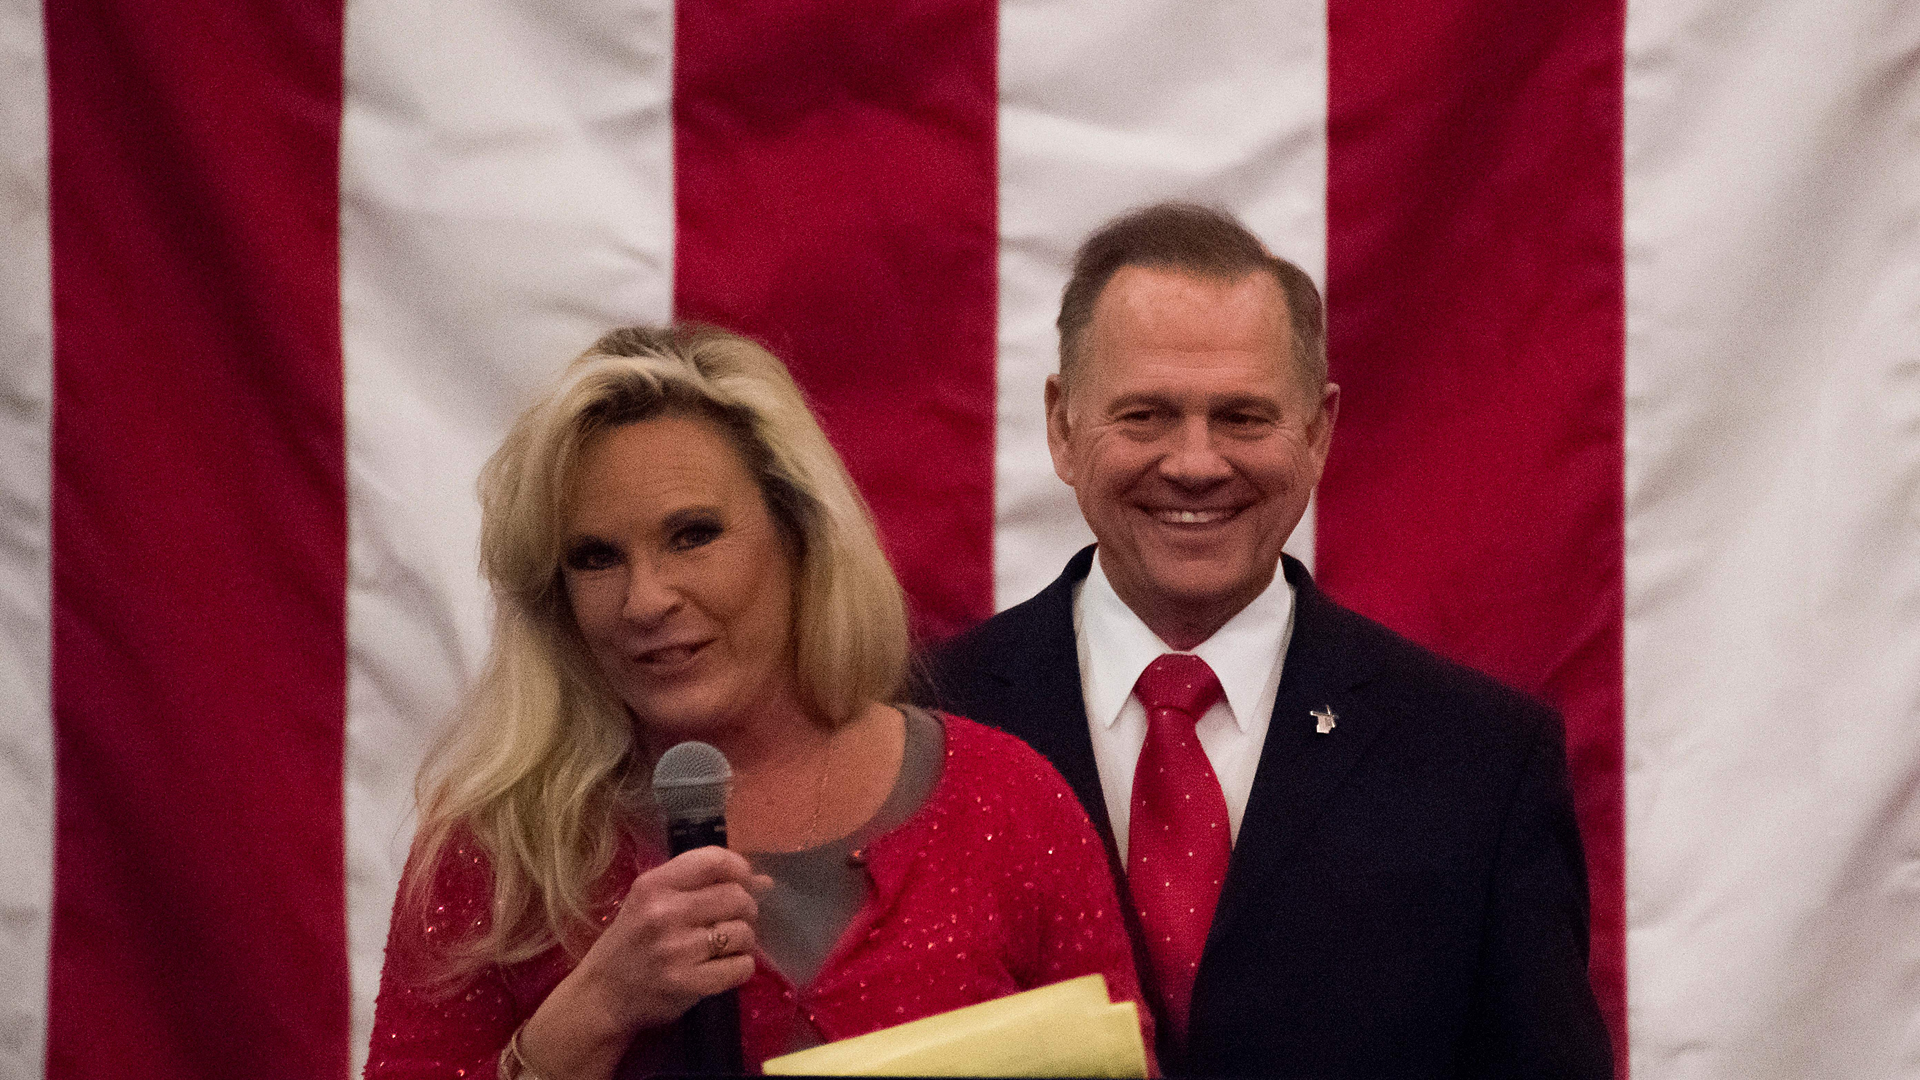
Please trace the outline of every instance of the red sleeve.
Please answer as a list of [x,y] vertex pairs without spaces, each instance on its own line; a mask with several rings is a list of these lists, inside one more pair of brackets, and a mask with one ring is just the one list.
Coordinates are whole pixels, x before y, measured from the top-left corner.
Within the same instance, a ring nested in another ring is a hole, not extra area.
[[434,946],[451,934],[470,933],[485,927],[490,902],[491,882],[484,856],[456,843],[444,850],[436,872],[430,911],[416,910],[403,887],[395,904],[381,977],[369,1057],[364,1076],[369,1080],[447,1080],[494,1076],[499,1053],[521,1019],[500,968],[489,967],[463,985],[445,988],[432,984]]
[[1008,914],[1032,927],[1032,949],[1015,951],[1029,958],[1029,966],[1013,973],[1026,989],[1098,972],[1105,977],[1111,1000],[1135,1003],[1151,1068],[1154,1062],[1152,1017],[1143,1000],[1132,951],[1103,844],[1073,792],[1052,765],[1016,737],[988,729],[988,739],[1006,744],[990,750],[998,780],[1008,791],[1009,829],[1023,855],[1010,861],[1032,880],[1012,882],[1005,895],[1018,898],[1019,912]]

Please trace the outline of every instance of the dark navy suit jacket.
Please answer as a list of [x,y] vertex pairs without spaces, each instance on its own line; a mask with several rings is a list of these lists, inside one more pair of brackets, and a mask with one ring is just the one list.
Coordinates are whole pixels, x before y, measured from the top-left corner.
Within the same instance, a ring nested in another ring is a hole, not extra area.
[[[1286,558],[1283,572],[1296,591],[1295,620],[1271,724],[1196,981],[1187,1047],[1173,1046],[1162,1024],[1161,1061],[1170,1074],[1360,1078],[1471,1077],[1604,1078],[1612,1074],[1607,1036],[1588,982],[1588,897],[1584,861],[1568,787],[1562,722],[1549,707],[1423,649],[1324,597],[1299,562]],[[947,709],[1017,734],[1053,762],[1078,795],[1107,844],[1118,884],[1125,893],[1085,716],[1072,616],[1072,589],[1090,570],[1089,547],[1046,590],[949,643],[928,661],[923,694]],[[1311,712],[1331,708],[1338,717],[1333,731],[1318,735]]]

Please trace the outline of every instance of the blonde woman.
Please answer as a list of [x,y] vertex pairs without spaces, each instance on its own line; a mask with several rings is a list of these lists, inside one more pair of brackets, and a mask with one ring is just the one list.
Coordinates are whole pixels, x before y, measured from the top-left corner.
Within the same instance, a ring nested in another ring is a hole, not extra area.
[[[609,1078],[625,1054],[656,1069],[684,1069],[673,1025],[701,997],[738,987],[746,1063],[1089,972],[1104,972],[1115,995],[1138,999],[1137,978],[1100,843],[1065,783],[1023,743],[968,721],[896,704],[908,653],[903,600],[857,492],[781,364],[753,342],[713,329],[625,329],[606,334],[519,420],[482,474],[482,561],[497,603],[493,652],[453,731],[421,772],[419,834],[394,913],[367,1076]],[[687,738],[719,746],[735,773],[726,812],[731,848],[702,848],[670,859],[646,783],[659,754]]]

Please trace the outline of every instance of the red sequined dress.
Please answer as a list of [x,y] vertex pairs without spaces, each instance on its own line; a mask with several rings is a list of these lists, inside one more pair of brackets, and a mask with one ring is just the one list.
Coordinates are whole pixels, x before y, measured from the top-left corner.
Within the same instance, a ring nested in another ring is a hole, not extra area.
[[[763,958],[740,992],[744,1053],[750,1069],[792,1046],[798,1025],[810,1024],[824,1041],[833,1041],[1080,975],[1102,973],[1114,998],[1140,1001],[1138,981],[1102,845],[1072,792],[1048,763],[1018,739],[963,719],[947,717],[945,760],[939,782],[920,811],[864,849],[874,890],[811,984],[795,988]],[[420,943],[482,925],[489,907],[488,874],[482,855],[456,847],[438,869],[436,907],[430,920],[395,906],[366,1075],[371,1080],[493,1077],[505,1041],[567,973],[573,962],[560,948],[521,964],[489,969],[448,996],[414,986],[395,957],[419,954]],[[660,853],[640,854],[615,871],[624,878],[661,860]],[[656,1029],[664,1064],[672,1029]]]

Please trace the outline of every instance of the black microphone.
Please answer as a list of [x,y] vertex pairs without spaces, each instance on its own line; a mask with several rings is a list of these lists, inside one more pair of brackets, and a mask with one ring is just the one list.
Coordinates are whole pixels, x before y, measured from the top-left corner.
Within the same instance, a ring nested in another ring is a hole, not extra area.
[[[727,846],[724,810],[731,779],[731,767],[720,750],[704,742],[686,741],[673,746],[660,757],[652,776],[653,798],[666,818],[669,850],[675,856],[703,846]],[[737,991],[730,990],[698,1000],[680,1022],[686,1064],[697,1075],[742,1075],[744,1067]],[[615,1075],[620,1078],[642,1075],[640,1068],[629,1069],[628,1062],[638,1056],[630,1052]]]

